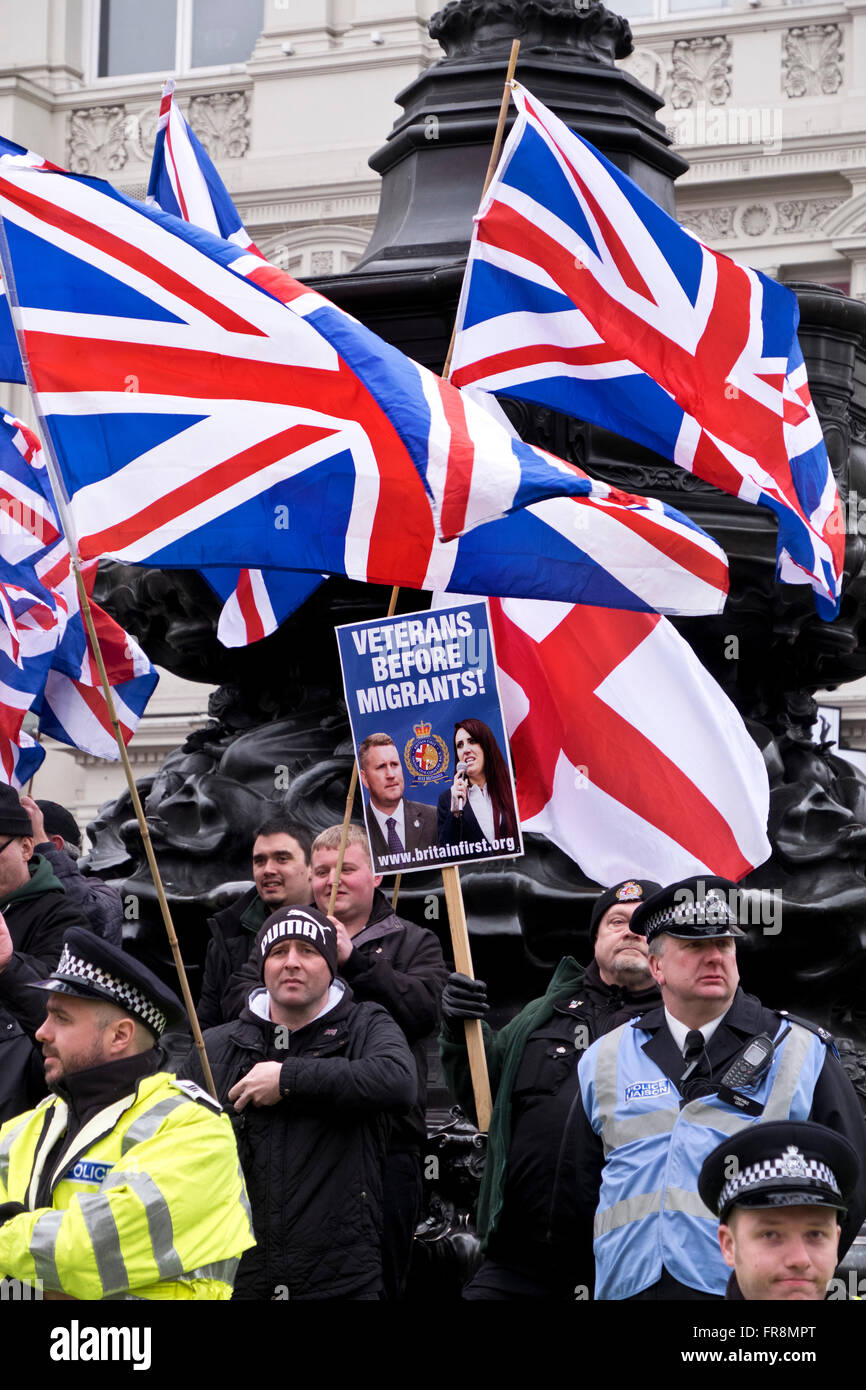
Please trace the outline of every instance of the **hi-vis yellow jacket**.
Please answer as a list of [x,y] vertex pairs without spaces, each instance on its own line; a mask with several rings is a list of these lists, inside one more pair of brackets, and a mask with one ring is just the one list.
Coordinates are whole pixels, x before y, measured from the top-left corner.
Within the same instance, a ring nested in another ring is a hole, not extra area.
[[142,1079],[135,1092],[104,1108],[84,1126],[52,1176],[52,1206],[34,1209],[35,1196],[47,1157],[66,1127],[67,1105],[59,1096],[48,1097],[33,1110],[6,1123],[0,1130],[0,1202],[18,1201],[28,1209],[0,1225],[0,1275],[83,1300],[118,1299],[229,1299],[240,1254],[255,1243],[246,1191],[230,1120],[208,1096],[208,1104],[190,1097],[198,1089],[163,1071]]

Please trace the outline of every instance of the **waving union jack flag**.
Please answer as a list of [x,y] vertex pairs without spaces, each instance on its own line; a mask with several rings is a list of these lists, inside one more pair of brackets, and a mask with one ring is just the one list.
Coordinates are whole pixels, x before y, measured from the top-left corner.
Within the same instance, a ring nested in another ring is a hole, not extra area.
[[[62,468],[84,557],[111,554],[135,563],[194,568],[251,566],[343,574],[374,582],[429,588],[450,570],[452,588],[650,607],[654,563],[666,570],[666,612],[719,612],[727,587],[726,563],[717,545],[679,514],[617,491],[509,435],[487,409],[391,348],[347,315],[261,259],[154,209],[134,205],[101,182],[36,170],[11,153],[0,157],[0,203],[20,336],[43,417]],[[550,530],[527,510],[534,500],[551,493],[582,499],[622,521],[633,506],[635,544],[602,560],[600,536],[583,537],[588,513],[572,510]],[[555,556],[551,565],[543,542],[549,535]]]
[[[163,88],[148,193],[148,202],[260,256],[214,164],[186,121],[174,95],[175,82],[169,78]],[[275,631],[282,620],[294,611],[322,582],[321,576],[283,570],[242,569],[237,572],[209,567],[201,574],[224,602],[217,629],[218,639],[227,647],[247,645]]]
[[[238,258],[261,260],[159,211],[134,204],[101,182],[34,168],[12,156],[0,159],[0,212],[5,230],[4,266],[14,317],[36,396],[68,489],[83,558],[109,553],[132,562],[192,567],[251,564],[344,573],[383,582],[401,582],[400,551],[417,543],[431,513],[438,538],[448,539],[549,495],[589,495],[592,486],[567,465],[506,435],[481,408],[355,322],[338,349],[309,322],[231,268]],[[390,543],[397,526],[403,543]]]
[[798,304],[790,290],[708,248],[682,228],[632,182],[525,90],[515,89],[518,116],[478,216],[461,300],[451,380],[458,384],[538,402],[602,426],[649,447],[730,494],[773,510],[778,519],[778,572],[782,581],[812,584],[819,613],[829,619],[837,614],[844,554],[840,504],[797,338]]
[[173,78],[164,83],[159,113],[147,199],[163,210],[207,230],[256,254],[261,255],[246,230],[238,212],[219,174],[201,143],[189,126],[173,97],[175,85]]
[[[117,758],[117,748],[96,665],[86,637],[69,550],[57,521],[38,437],[14,416],[0,412],[0,578],[6,581],[0,611],[0,777],[21,786],[42,762],[43,752],[20,728],[28,708],[37,715],[41,732],[97,756]],[[90,604],[125,742],[129,742],[159,678],[154,667],[134,639],[97,605]],[[83,567],[88,595],[96,578],[97,561]]]

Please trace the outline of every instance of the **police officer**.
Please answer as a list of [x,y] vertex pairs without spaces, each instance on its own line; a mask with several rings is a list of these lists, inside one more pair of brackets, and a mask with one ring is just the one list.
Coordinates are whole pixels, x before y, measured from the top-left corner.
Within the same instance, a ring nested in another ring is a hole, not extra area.
[[[462,1296],[467,1301],[521,1299],[570,1301],[592,1290],[591,1243],[575,1241],[572,1117],[577,1099],[577,1060],[594,1039],[624,1020],[656,1006],[660,996],[648,968],[646,939],[631,932],[631,920],[640,902],[660,888],[656,882],[629,878],[607,889],[594,902],[589,925],[594,957],[585,970],[569,955],[560,960],[544,996],[531,1002],[503,1028],[494,1033],[485,1022],[482,1027],[494,1104],[489,1131],[487,1157],[477,1206],[476,1225],[486,1258]],[[439,1044],[445,1075],[453,1095],[470,1114],[475,1114],[463,1019],[482,1018],[487,1011],[485,983],[457,973],[451,975],[442,998],[443,1026]]]
[[[47,1016],[35,1035],[43,1050],[46,1081],[54,1094],[0,1128],[0,1272],[55,1298],[228,1299],[240,1254],[254,1244],[248,1204],[231,1123],[218,1104],[191,1083],[181,1083],[160,1068],[162,1057],[156,1045],[167,1024],[178,1022],[182,1011],[177,998],[143,965],[87,930],[69,929],[59,961],[51,976],[30,986],[47,992]],[[0,917],[0,957],[8,944],[8,933]]]
[[[743,933],[738,924],[739,890],[726,879],[690,879],[669,886],[637,907],[631,928],[647,935],[650,969],[661,990],[663,1004],[598,1040],[579,1063],[582,1105],[576,1122],[578,1204],[585,1222],[593,1225],[596,1272],[595,1297],[601,1299],[700,1299],[723,1297],[728,1275],[716,1240],[716,1222],[698,1194],[698,1176],[704,1159],[722,1139],[759,1120],[815,1120],[843,1133],[860,1152],[866,1142],[862,1113],[827,1033],[769,1009],[740,989],[735,948]],[[847,1250],[866,1212],[866,1192],[861,1174],[842,1225],[840,1252]]]
[[718,1235],[722,1256],[732,1270],[725,1296],[729,1300],[764,1301],[824,1301],[837,1263],[840,1225],[860,1172],[860,1160],[846,1139],[819,1124],[784,1121],[756,1124],[721,1142],[705,1160],[699,1178],[699,1195],[720,1220]]

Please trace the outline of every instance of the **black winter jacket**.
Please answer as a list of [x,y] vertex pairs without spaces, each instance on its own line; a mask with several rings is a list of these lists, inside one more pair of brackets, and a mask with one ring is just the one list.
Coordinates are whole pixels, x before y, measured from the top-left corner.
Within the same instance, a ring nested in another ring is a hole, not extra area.
[[76,861],[64,850],[59,850],[49,841],[38,846],[38,852],[48,861],[55,876],[59,880],[71,903],[83,913],[93,931],[109,943],[121,948],[123,943],[123,900],[120,892],[114,885],[103,882],[97,875],[83,875]]
[[[415,1099],[415,1073],[405,1039],[386,1011],[373,1003],[357,1003],[347,987],[341,1000],[321,1018],[290,1034],[245,1007],[239,1019],[205,1033],[206,1047],[218,1093],[234,1122],[251,1204],[257,1246],[243,1255],[235,1283],[235,1299],[290,1299],[342,1298],[381,1286],[382,1174],[391,1115],[406,1111]],[[247,1106],[238,1116],[227,1098],[228,1092],[258,1061],[281,1060],[280,1089],[284,1098],[272,1106]],[[197,1055],[193,1049],[177,1074],[203,1083]]]
[[0,1123],[28,1110],[46,1093],[41,1052],[33,1043],[32,1036],[44,1020],[46,995],[26,987],[28,983],[45,978],[58,962],[65,932],[72,926],[88,928],[89,922],[67,897],[46,858],[35,853],[29,862],[30,880],[0,903],[14,945],[14,954],[0,977]]
[[[418,1097],[410,1113],[395,1122],[390,1143],[390,1152],[419,1151],[426,1142],[427,1056],[426,1041],[437,1029],[441,1013],[441,996],[448,973],[437,937],[430,931],[396,915],[384,894],[376,889],[367,925],[353,939],[353,951],[347,962],[339,968],[340,977],[349,984],[356,999],[381,1003],[401,1028],[415,1057],[418,1077]],[[258,963],[250,960],[236,975],[237,992],[228,996],[224,1006],[239,1014],[251,989],[261,983]]]
[[196,1011],[200,1025],[203,1030],[237,1018],[245,1004],[250,988],[262,983],[256,964],[250,974],[240,978],[238,974],[249,962],[257,931],[271,911],[259,896],[257,888],[253,887],[207,921],[212,936],[207,946],[201,989]]

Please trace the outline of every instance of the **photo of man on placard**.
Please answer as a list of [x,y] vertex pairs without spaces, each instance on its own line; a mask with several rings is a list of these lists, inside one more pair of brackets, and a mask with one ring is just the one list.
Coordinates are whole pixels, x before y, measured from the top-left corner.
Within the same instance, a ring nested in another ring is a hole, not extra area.
[[[374,858],[374,868],[377,873],[393,872],[399,868],[399,861],[391,857],[437,844],[437,812],[435,807],[403,798],[405,779],[398,750],[389,733],[377,732],[366,737],[357,749],[361,782],[369,794],[365,808],[368,833]],[[385,862],[380,862],[382,856],[389,856]]]

